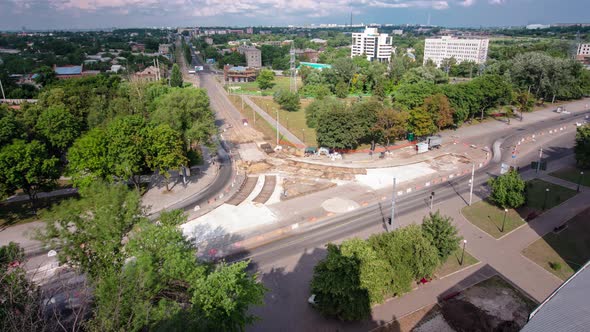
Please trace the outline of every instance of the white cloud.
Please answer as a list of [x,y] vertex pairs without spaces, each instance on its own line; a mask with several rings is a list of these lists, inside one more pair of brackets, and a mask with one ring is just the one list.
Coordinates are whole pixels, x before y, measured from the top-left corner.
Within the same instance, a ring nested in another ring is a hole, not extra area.
[[[137,12],[157,14],[163,11],[183,13],[196,17],[211,17],[229,15],[258,16],[268,16],[275,19],[299,17],[325,17],[350,12],[361,13],[370,8],[416,8],[440,10],[445,10],[455,5],[467,7],[475,3],[475,0],[318,0],[300,0],[296,1],[290,0],[46,0],[54,8],[64,11],[71,11],[94,12],[101,10],[113,10],[114,14],[128,13],[132,15]],[[10,0],[19,3],[27,3],[34,0]],[[501,2],[504,0],[488,0]]]

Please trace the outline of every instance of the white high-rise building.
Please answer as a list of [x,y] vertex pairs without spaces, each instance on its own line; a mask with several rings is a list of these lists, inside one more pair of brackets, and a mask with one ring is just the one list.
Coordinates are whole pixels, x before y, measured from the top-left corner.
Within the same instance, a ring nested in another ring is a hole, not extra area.
[[423,64],[426,64],[428,60],[432,60],[439,68],[443,60],[453,58],[459,63],[465,61],[471,61],[480,64],[484,64],[487,58],[489,39],[459,39],[448,36],[443,36],[445,37],[434,39],[426,39],[425,42]]
[[586,56],[590,55],[590,44],[585,44],[579,43],[578,46],[577,55],[580,56]]
[[386,34],[379,34],[377,28],[365,28],[364,33],[353,33],[352,38],[351,57],[358,56],[366,56],[367,60],[371,61],[376,60],[382,62],[389,62],[393,51],[392,38]]

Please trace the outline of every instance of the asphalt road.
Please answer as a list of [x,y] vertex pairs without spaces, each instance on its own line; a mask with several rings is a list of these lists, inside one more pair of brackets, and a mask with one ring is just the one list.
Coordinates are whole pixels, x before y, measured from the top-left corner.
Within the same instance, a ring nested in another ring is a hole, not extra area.
[[[369,227],[376,225],[382,225],[385,231],[385,221],[391,215],[391,201],[363,207],[349,213],[335,216],[329,220],[296,235],[261,246],[246,252],[230,256],[228,260],[233,261],[251,258],[256,265],[266,265],[294,254],[308,248],[316,247],[335,240],[353,236]],[[484,196],[486,189],[485,185],[489,177],[499,173],[500,161],[511,164],[513,163],[510,152],[519,137],[525,135],[584,118],[589,112],[576,115],[569,115],[558,120],[540,122],[529,126],[525,129],[506,129],[496,141],[501,144],[501,157],[491,162],[486,166],[476,171],[474,183],[474,195]],[[427,199],[431,190],[435,192],[435,204],[443,204],[449,199],[460,195],[466,202],[469,198],[469,175],[456,178],[450,181],[429,187],[427,190],[415,191],[400,198],[396,203],[396,217],[401,217],[411,213],[417,209],[428,207],[431,202]],[[535,144],[540,146],[544,145],[546,154],[544,160],[555,160],[571,154],[574,140],[572,134],[564,134],[553,139],[550,144]],[[537,149],[526,155],[519,155],[519,164],[523,165],[537,158]],[[558,147],[551,150],[550,146]],[[523,170],[530,166],[523,166]]]

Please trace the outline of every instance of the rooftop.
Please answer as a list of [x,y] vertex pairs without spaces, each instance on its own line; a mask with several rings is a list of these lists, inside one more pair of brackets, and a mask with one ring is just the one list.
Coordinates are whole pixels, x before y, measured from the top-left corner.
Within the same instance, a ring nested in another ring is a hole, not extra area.
[[566,331],[571,332],[578,332],[587,331],[590,324],[590,303],[588,300],[588,290],[590,290],[590,261],[589,261],[559,287],[538,307],[529,316],[529,321],[521,331],[524,332],[541,332],[545,331],[550,332]]
[[77,75],[81,74],[83,69],[82,66],[69,66],[57,67],[58,66],[54,67],[54,70],[57,75]]

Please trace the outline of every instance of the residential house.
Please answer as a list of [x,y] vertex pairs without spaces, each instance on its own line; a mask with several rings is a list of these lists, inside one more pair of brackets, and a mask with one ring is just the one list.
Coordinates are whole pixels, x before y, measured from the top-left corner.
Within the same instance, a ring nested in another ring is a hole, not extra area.
[[239,83],[252,82],[256,80],[257,74],[257,70],[254,68],[239,66],[224,65],[224,81],[227,82]]

